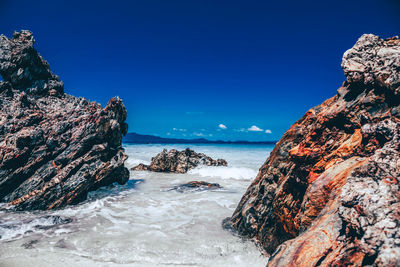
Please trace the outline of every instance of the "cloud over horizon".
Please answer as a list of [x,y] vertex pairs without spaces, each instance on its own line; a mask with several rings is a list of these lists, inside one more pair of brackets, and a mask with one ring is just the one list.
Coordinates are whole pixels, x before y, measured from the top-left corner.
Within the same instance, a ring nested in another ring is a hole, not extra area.
[[264,131],[264,130],[254,125],[252,126],[249,128],[248,127],[248,131],[252,131],[259,132]]
[[192,134],[193,136],[202,137],[207,137],[207,136],[211,137],[214,135],[210,133],[211,134],[206,134],[197,132],[193,132]]
[[227,129],[227,126],[223,124],[220,124],[217,126],[221,129]]
[[195,127],[174,128],[170,128],[170,131],[166,131],[165,136],[176,138],[194,137],[213,138],[222,140],[229,139],[233,140],[234,139],[241,140],[245,139],[252,140],[261,140],[267,136],[268,134],[271,139],[272,133],[271,129],[261,128],[258,125],[246,124],[251,126],[239,128],[240,126],[236,128],[235,126],[229,127],[223,123],[219,123],[216,128],[211,125],[207,128]]
[[171,130],[176,131],[185,132],[188,130],[186,129],[182,129],[174,128]]

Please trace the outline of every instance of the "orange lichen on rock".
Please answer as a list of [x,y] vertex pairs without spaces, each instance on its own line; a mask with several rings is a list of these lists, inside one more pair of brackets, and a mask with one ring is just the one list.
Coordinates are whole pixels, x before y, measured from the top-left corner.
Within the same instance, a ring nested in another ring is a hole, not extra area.
[[355,149],[361,144],[362,140],[362,138],[361,129],[355,129],[354,133],[351,137],[341,144],[339,148],[335,151],[332,153],[335,155],[342,158],[346,157],[349,155],[353,154]]
[[326,205],[329,200],[336,199],[341,192],[341,189],[347,181],[347,177],[357,168],[361,166],[366,161],[357,157],[353,157],[330,168],[319,176],[318,180],[314,181],[308,188],[304,196],[303,205],[302,203],[301,211],[296,218],[295,224],[299,230],[302,227],[308,227],[319,214]]
[[[224,221],[224,226],[235,229],[239,234],[256,239],[271,256],[267,266],[400,266],[400,215],[400,190],[399,186],[400,168],[400,75],[400,43],[397,38],[385,40],[373,35],[363,35],[352,49],[344,54],[342,65],[347,79],[338,90],[337,94],[320,105],[311,109],[285,133],[275,147],[241,200],[232,217]],[[363,71],[358,68],[362,61]]]

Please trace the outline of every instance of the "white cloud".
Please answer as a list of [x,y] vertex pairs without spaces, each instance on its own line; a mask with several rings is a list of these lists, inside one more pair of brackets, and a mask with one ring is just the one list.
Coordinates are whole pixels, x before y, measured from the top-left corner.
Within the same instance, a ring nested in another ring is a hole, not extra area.
[[271,134],[272,132],[272,131],[268,129],[264,131],[266,132],[264,133]]
[[204,137],[205,135],[202,133],[194,132],[192,135],[200,137]]
[[182,129],[174,128],[171,130],[176,131],[185,132],[188,130],[186,129]]
[[192,134],[193,136],[202,137],[207,137],[207,136],[211,137],[214,135],[210,133],[209,134],[200,132],[193,132]]
[[252,126],[249,128],[248,127],[248,131],[256,131],[257,132],[264,131],[264,130],[254,125]]
[[217,126],[221,129],[227,129],[227,126],[223,124],[220,124]]
[[172,134],[169,132],[167,132],[166,135],[169,136]]

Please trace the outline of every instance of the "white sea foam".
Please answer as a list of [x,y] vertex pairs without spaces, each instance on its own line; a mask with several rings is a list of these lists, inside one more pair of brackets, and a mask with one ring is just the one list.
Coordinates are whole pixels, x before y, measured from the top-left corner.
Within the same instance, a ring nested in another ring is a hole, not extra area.
[[73,220],[63,218],[58,216],[45,216],[30,220],[20,221],[9,221],[0,224],[0,240],[10,240],[22,237],[25,234],[31,232],[35,232],[43,230],[47,230],[57,225],[70,223]]
[[[60,210],[28,213],[0,211],[0,265],[11,266],[104,266],[142,266],[146,267],[161,266],[209,266],[213,267],[236,266],[266,266],[266,260],[251,241],[244,241],[221,228],[221,221],[232,214],[247,187],[256,176],[258,170],[273,147],[213,145],[189,146],[197,152],[205,153],[213,158],[225,158],[229,167],[212,167],[202,166],[184,174],[139,171],[131,172],[131,178],[126,185],[115,185],[101,188],[89,194],[87,201],[78,205],[72,205]],[[126,145],[126,152],[129,157],[126,164],[128,168],[140,163],[148,164],[151,159],[164,148],[184,149],[189,145]],[[224,190],[187,192],[183,193],[168,189],[180,184],[199,179],[213,183],[219,183]],[[45,255],[45,263],[40,255]],[[35,249],[25,249],[31,246]]]
[[151,163],[145,160],[140,159],[131,157],[129,157],[126,161],[125,163],[128,168],[133,167],[138,165],[142,163],[142,164],[146,164],[147,165]]
[[219,167],[211,166],[201,166],[191,170],[188,172],[189,174],[198,175],[202,177],[219,177],[223,179],[227,179],[248,180],[252,180],[256,177],[257,173],[258,172],[253,169],[252,169],[244,167],[225,167],[217,166]]

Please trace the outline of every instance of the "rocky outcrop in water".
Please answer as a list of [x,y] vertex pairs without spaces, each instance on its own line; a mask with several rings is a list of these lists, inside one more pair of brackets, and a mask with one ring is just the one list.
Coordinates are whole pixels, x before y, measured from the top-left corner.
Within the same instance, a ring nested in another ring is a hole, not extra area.
[[174,190],[180,192],[191,191],[195,191],[214,190],[223,188],[217,183],[210,183],[203,181],[193,181],[175,186],[171,189],[168,191]]
[[219,159],[215,160],[208,156],[202,153],[198,153],[188,148],[182,151],[179,151],[175,149],[168,151],[165,149],[154,157],[152,159],[150,165],[140,164],[132,168],[132,170],[147,170],[157,172],[166,172],[185,173],[191,169],[197,167],[198,165],[215,166],[227,166],[227,162],[223,159]]
[[243,197],[232,217],[224,222],[225,227],[236,229],[239,234],[256,239],[271,256],[268,266],[400,266],[400,195],[399,191],[400,161],[400,41],[397,37],[384,40],[376,36],[370,34],[361,36],[353,48],[344,53],[342,64],[347,80],[338,90],[338,94],[320,105],[311,109],[285,133],[274,149]]
[[88,192],[115,182],[123,184],[129,179],[129,171],[123,165],[127,157],[121,146],[121,137],[127,132],[126,111],[122,101],[116,97],[111,99],[104,109],[97,103],[65,94],[63,84],[50,70],[49,65],[33,47],[34,39],[30,31],[15,32],[12,39],[0,35],[0,73],[4,80],[0,84],[0,199],[8,208],[18,210],[53,209],[80,202],[85,199]]

